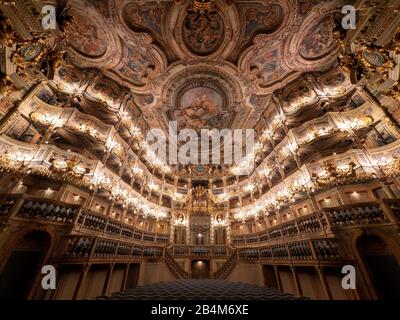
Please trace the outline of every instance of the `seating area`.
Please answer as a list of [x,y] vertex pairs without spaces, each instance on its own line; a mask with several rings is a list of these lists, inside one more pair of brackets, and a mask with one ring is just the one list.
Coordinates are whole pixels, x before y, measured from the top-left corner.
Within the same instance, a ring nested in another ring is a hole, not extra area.
[[235,282],[231,282],[224,280],[205,280],[183,279],[170,282],[163,282],[145,285],[141,286],[121,292],[114,293],[110,296],[100,296],[96,300],[241,300],[287,300],[306,299],[304,298],[297,298],[293,295],[280,293],[277,289],[259,286],[245,283]]

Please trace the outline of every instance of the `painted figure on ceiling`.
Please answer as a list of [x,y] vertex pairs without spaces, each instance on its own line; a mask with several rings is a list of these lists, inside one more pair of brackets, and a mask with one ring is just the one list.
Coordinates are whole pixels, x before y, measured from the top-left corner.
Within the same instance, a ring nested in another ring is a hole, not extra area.
[[212,53],[218,48],[222,41],[224,30],[222,19],[219,15],[214,15],[211,20],[208,19],[204,16],[197,17],[192,15],[188,15],[184,20],[183,29],[183,34],[185,43],[188,48],[192,51],[197,54],[203,55]]
[[193,104],[185,107],[180,111],[180,116],[182,116],[183,120],[181,124],[186,127],[197,129],[201,129],[209,127],[208,121],[209,119],[218,115],[220,110],[219,109],[218,104],[213,101],[205,94],[197,98]]

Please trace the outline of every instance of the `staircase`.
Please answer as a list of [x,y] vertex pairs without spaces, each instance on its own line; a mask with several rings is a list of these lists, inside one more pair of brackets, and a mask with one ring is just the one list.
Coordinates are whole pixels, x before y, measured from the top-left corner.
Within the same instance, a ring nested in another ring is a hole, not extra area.
[[168,250],[165,250],[164,253],[164,260],[167,266],[170,271],[174,276],[177,279],[185,279],[189,278],[189,274],[184,270],[180,267],[180,266],[171,255]]
[[238,255],[237,250],[234,250],[232,254],[220,269],[214,273],[214,279],[225,279],[229,276],[237,262],[238,258]]

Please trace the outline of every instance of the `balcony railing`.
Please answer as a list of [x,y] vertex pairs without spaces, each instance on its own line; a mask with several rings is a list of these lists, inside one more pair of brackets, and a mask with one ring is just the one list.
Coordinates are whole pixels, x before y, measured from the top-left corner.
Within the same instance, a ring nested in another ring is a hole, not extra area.
[[298,238],[307,238],[311,235],[321,236],[323,234],[328,230],[329,225],[327,220],[323,213],[319,212],[315,213],[312,213],[305,216],[299,217],[294,220],[287,222],[285,222],[279,225],[271,227],[259,233],[247,235],[232,235],[232,244],[237,246],[271,242],[281,242],[287,239]]
[[250,246],[257,244],[276,243],[291,241],[298,239],[320,238],[322,236],[327,236],[334,237],[336,230],[345,228],[367,226],[396,224],[400,224],[400,202],[396,200],[387,199],[364,203],[357,203],[336,207],[319,209],[318,211],[269,228],[259,233],[244,235],[231,235],[232,243],[235,247]]
[[367,227],[379,225],[400,225],[400,202],[396,200],[382,200],[365,203],[358,203],[332,208],[323,208],[314,213],[275,226],[257,234],[234,236],[232,242],[238,247],[234,250],[228,246],[173,245],[166,249],[169,239],[169,234],[158,234],[141,231],[133,227],[100,214],[89,211],[83,206],[58,202],[54,200],[33,197],[28,195],[2,195],[0,199],[0,222],[7,223],[11,220],[24,221],[22,220],[45,222],[50,224],[63,225],[68,227],[72,234],[67,240],[67,247],[63,255],[63,259],[101,259],[105,260],[116,259],[164,259],[176,277],[186,277],[187,275],[175,260],[177,258],[204,258],[213,259],[218,258],[227,259],[222,268],[215,273],[213,277],[226,277],[237,261],[311,262],[324,261],[341,261],[348,259],[335,238],[336,229]]
[[385,207],[385,202],[373,202],[375,203],[357,204],[353,204],[340,207],[323,209],[328,218],[333,229],[334,228],[340,228],[356,226],[361,226],[375,224],[382,224],[390,222],[390,215],[386,214],[384,209],[389,210],[389,208]]
[[183,245],[185,246],[173,245],[170,251],[172,256],[176,258],[194,257],[201,258],[222,257],[226,257],[230,255],[231,249],[227,246],[216,245],[210,246],[193,246]]
[[238,260],[245,261],[286,261],[290,262],[299,261],[330,261],[341,260],[339,261],[350,259],[345,253],[340,250],[340,246],[336,240],[330,240],[322,239],[320,240],[314,240],[300,241],[284,244],[280,244],[262,247],[246,248],[241,248],[237,249],[238,253]]
[[69,236],[66,241],[67,244],[65,249],[58,258],[63,260],[76,259],[92,260],[93,259],[116,260],[126,259],[143,260],[152,260],[163,259],[165,250],[165,247],[147,246],[142,246],[128,242],[108,239],[98,237],[77,235],[79,236]]
[[160,234],[145,232],[101,214],[87,210],[84,206],[65,203],[49,199],[38,198],[27,195],[0,195],[0,219],[6,219],[10,218],[17,219],[23,219],[44,221],[51,223],[59,224],[72,227],[74,233],[86,234],[95,236],[100,235],[107,237],[121,238],[135,242],[147,242],[165,244],[169,242],[169,234]]

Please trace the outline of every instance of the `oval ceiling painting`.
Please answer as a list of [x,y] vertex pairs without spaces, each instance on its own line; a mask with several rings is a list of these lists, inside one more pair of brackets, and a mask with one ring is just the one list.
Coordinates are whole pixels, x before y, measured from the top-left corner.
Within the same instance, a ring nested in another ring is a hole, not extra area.
[[223,110],[224,101],[223,97],[214,89],[206,87],[195,87],[184,92],[180,99],[179,107],[173,111],[174,118],[178,121],[178,129],[189,128],[196,130],[211,128],[220,128],[223,126],[228,114],[227,110]]
[[81,53],[88,56],[94,57],[98,57],[104,54],[107,48],[106,36],[104,32],[98,28],[98,26],[91,20],[87,17],[75,12],[73,14],[74,23],[68,26],[68,43],[75,49]]
[[224,35],[224,26],[222,18],[218,13],[210,16],[202,15],[189,14],[184,18],[182,34],[185,45],[191,52],[202,56],[209,55],[216,51],[219,48],[223,41]]
[[314,25],[314,27],[310,30],[308,34],[303,40],[300,46],[299,51],[302,56],[307,59],[315,59],[323,56],[329,52],[334,44],[334,39],[332,33],[334,27],[334,23],[331,17],[327,17],[320,22]]

